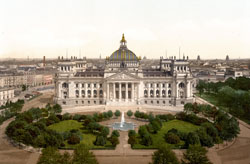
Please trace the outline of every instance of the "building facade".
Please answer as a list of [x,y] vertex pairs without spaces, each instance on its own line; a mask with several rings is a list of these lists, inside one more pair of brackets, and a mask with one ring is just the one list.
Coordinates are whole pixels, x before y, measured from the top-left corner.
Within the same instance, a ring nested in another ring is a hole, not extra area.
[[0,88],[0,106],[4,105],[8,102],[12,101],[13,103],[15,100],[14,93],[14,89],[12,88]]
[[55,77],[55,101],[64,106],[110,105],[150,105],[160,106],[179,105],[194,101],[193,100],[193,78],[189,66],[188,58],[178,59],[175,57],[171,57],[167,59],[160,58],[159,63],[159,68],[142,68],[141,63],[141,58],[136,56],[135,54],[127,48],[127,43],[123,35],[122,39],[120,42],[120,48],[114,52],[108,57],[106,57],[104,68],[87,68],[87,64],[86,59],[77,59],[76,57],[69,59],[58,58],[58,71]]

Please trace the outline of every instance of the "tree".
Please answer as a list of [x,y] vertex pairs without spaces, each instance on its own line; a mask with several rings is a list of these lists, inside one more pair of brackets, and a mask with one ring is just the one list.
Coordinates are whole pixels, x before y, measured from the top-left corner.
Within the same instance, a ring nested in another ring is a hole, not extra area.
[[179,164],[179,162],[175,154],[169,147],[165,146],[161,146],[157,151],[155,151],[152,157],[153,163],[151,164]]
[[200,140],[198,135],[196,134],[198,133],[193,132],[189,132],[187,136],[187,138],[185,142],[185,144],[188,148],[189,145],[200,144]]
[[120,135],[118,131],[117,130],[113,130],[111,136],[114,136],[119,137]]
[[106,139],[102,136],[97,136],[95,141],[94,144],[98,146],[104,146],[106,143]]
[[58,114],[62,112],[62,108],[59,104],[55,104],[52,109],[53,109],[53,112],[57,114]]
[[115,116],[118,117],[121,115],[120,111],[118,110],[115,111]]
[[184,153],[184,160],[182,160],[182,163],[185,164],[212,164],[208,159],[206,155],[207,151],[207,150],[199,145],[190,145],[189,148],[188,148],[186,153]]
[[113,113],[110,109],[107,113],[109,117],[109,118],[113,117]]
[[204,92],[205,88],[206,85],[204,81],[200,80],[199,81],[199,82],[196,87],[196,88],[199,92],[200,95]]
[[80,137],[74,133],[69,137],[68,142],[68,143],[73,145],[81,143],[80,142]]
[[115,147],[118,143],[119,145],[119,140],[117,136],[111,136],[110,139],[109,139],[113,147],[114,146]]
[[78,145],[74,151],[73,158],[73,164],[98,164],[98,163],[95,157],[92,152],[90,152],[88,148],[85,145],[81,144],[79,145]]
[[193,104],[191,103],[186,103],[184,106],[184,112],[187,113],[191,112],[193,109]]
[[135,136],[136,134],[135,130],[129,130],[128,134],[129,138],[131,136]]
[[26,85],[22,85],[22,91],[26,91],[27,87]]
[[127,116],[130,117],[133,115],[133,112],[130,110],[127,111]]
[[169,133],[166,133],[164,137],[166,142],[170,144],[176,144],[180,142],[180,138],[175,134],[171,132],[167,132]]
[[37,164],[60,164],[61,162],[61,156],[57,148],[52,147],[48,147],[42,150],[42,154]]
[[133,136],[129,136],[128,143],[132,145],[130,146],[133,147],[133,145],[137,143],[137,140],[135,135],[131,135]]
[[148,146],[153,144],[153,142],[152,138],[149,133],[147,133],[143,135],[141,142],[142,145]]
[[103,127],[101,131],[101,135],[106,138],[109,133],[109,128],[107,127]]

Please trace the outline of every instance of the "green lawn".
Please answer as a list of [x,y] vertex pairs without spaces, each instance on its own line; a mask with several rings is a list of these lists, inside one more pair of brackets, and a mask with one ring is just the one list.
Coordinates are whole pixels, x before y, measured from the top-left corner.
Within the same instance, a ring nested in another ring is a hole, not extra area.
[[[96,136],[95,135],[90,133],[86,130],[82,129],[85,127],[80,122],[73,120],[66,120],[55,124],[48,126],[48,128],[56,131],[60,133],[67,131],[69,131],[73,129],[79,129],[82,133],[82,138],[83,138],[80,142],[86,145],[91,149],[102,149],[111,148],[112,146],[112,145],[108,140],[105,146],[97,146],[92,143],[96,140]],[[78,145],[71,145],[66,142],[68,141],[64,141],[65,147],[66,148],[74,148]]]
[[49,127],[48,125],[48,128],[54,130],[58,132],[62,132],[69,131],[73,129],[79,129],[83,127],[82,123],[77,122],[79,121],[71,120],[64,120],[66,121],[62,121],[58,123],[50,125]]
[[163,122],[163,125],[160,131],[159,130],[157,134],[151,134],[151,136],[153,140],[153,145],[147,146],[145,146],[140,144],[136,144],[132,147],[135,149],[142,149],[147,148],[145,149],[153,148],[157,148],[160,146],[158,145],[166,144],[173,148],[178,148],[184,145],[184,141],[182,141],[178,144],[176,145],[172,145],[165,142],[164,138],[164,134],[168,132],[170,129],[174,128],[182,132],[186,132],[186,133],[194,131],[198,129],[200,127],[188,122],[186,122],[179,120],[171,120],[173,121]]

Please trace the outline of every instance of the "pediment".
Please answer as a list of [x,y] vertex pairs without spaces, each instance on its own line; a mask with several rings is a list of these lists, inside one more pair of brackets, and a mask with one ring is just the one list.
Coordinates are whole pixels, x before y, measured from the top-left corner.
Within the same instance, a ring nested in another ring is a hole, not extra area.
[[139,77],[135,75],[131,74],[127,72],[119,72],[121,73],[117,73],[109,77],[108,76],[108,80],[124,81],[126,81],[129,80],[127,81],[134,80],[139,80]]

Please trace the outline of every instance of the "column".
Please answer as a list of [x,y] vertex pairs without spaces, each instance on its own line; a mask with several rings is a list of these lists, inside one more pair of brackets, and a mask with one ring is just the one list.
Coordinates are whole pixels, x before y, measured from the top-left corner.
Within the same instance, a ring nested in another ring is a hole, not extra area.
[[153,97],[156,98],[156,83],[153,83],[153,91],[154,89],[153,94],[154,94]]
[[148,98],[150,97],[150,83],[148,83],[147,86]]
[[139,105],[141,103],[138,101],[140,101],[139,88],[139,83],[137,83],[137,100]]
[[134,100],[134,83],[132,83],[131,86],[131,99],[133,103]]
[[126,90],[125,91],[125,101],[128,101],[128,83],[126,81],[125,86]]
[[113,84],[113,101],[115,101],[116,97],[115,84],[114,82]]
[[93,98],[93,93],[94,95],[93,89],[93,85],[95,84],[91,83],[91,98]]
[[162,97],[162,83],[158,84],[160,85],[159,93],[160,91],[159,95],[161,99]]
[[84,82],[85,94],[85,98],[89,97],[88,96],[87,89],[87,85],[89,84],[85,83]]
[[122,92],[121,91],[121,83],[119,83],[119,101],[121,101]]
[[109,100],[109,83],[107,83],[107,95],[106,93],[107,97],[106,99]]

